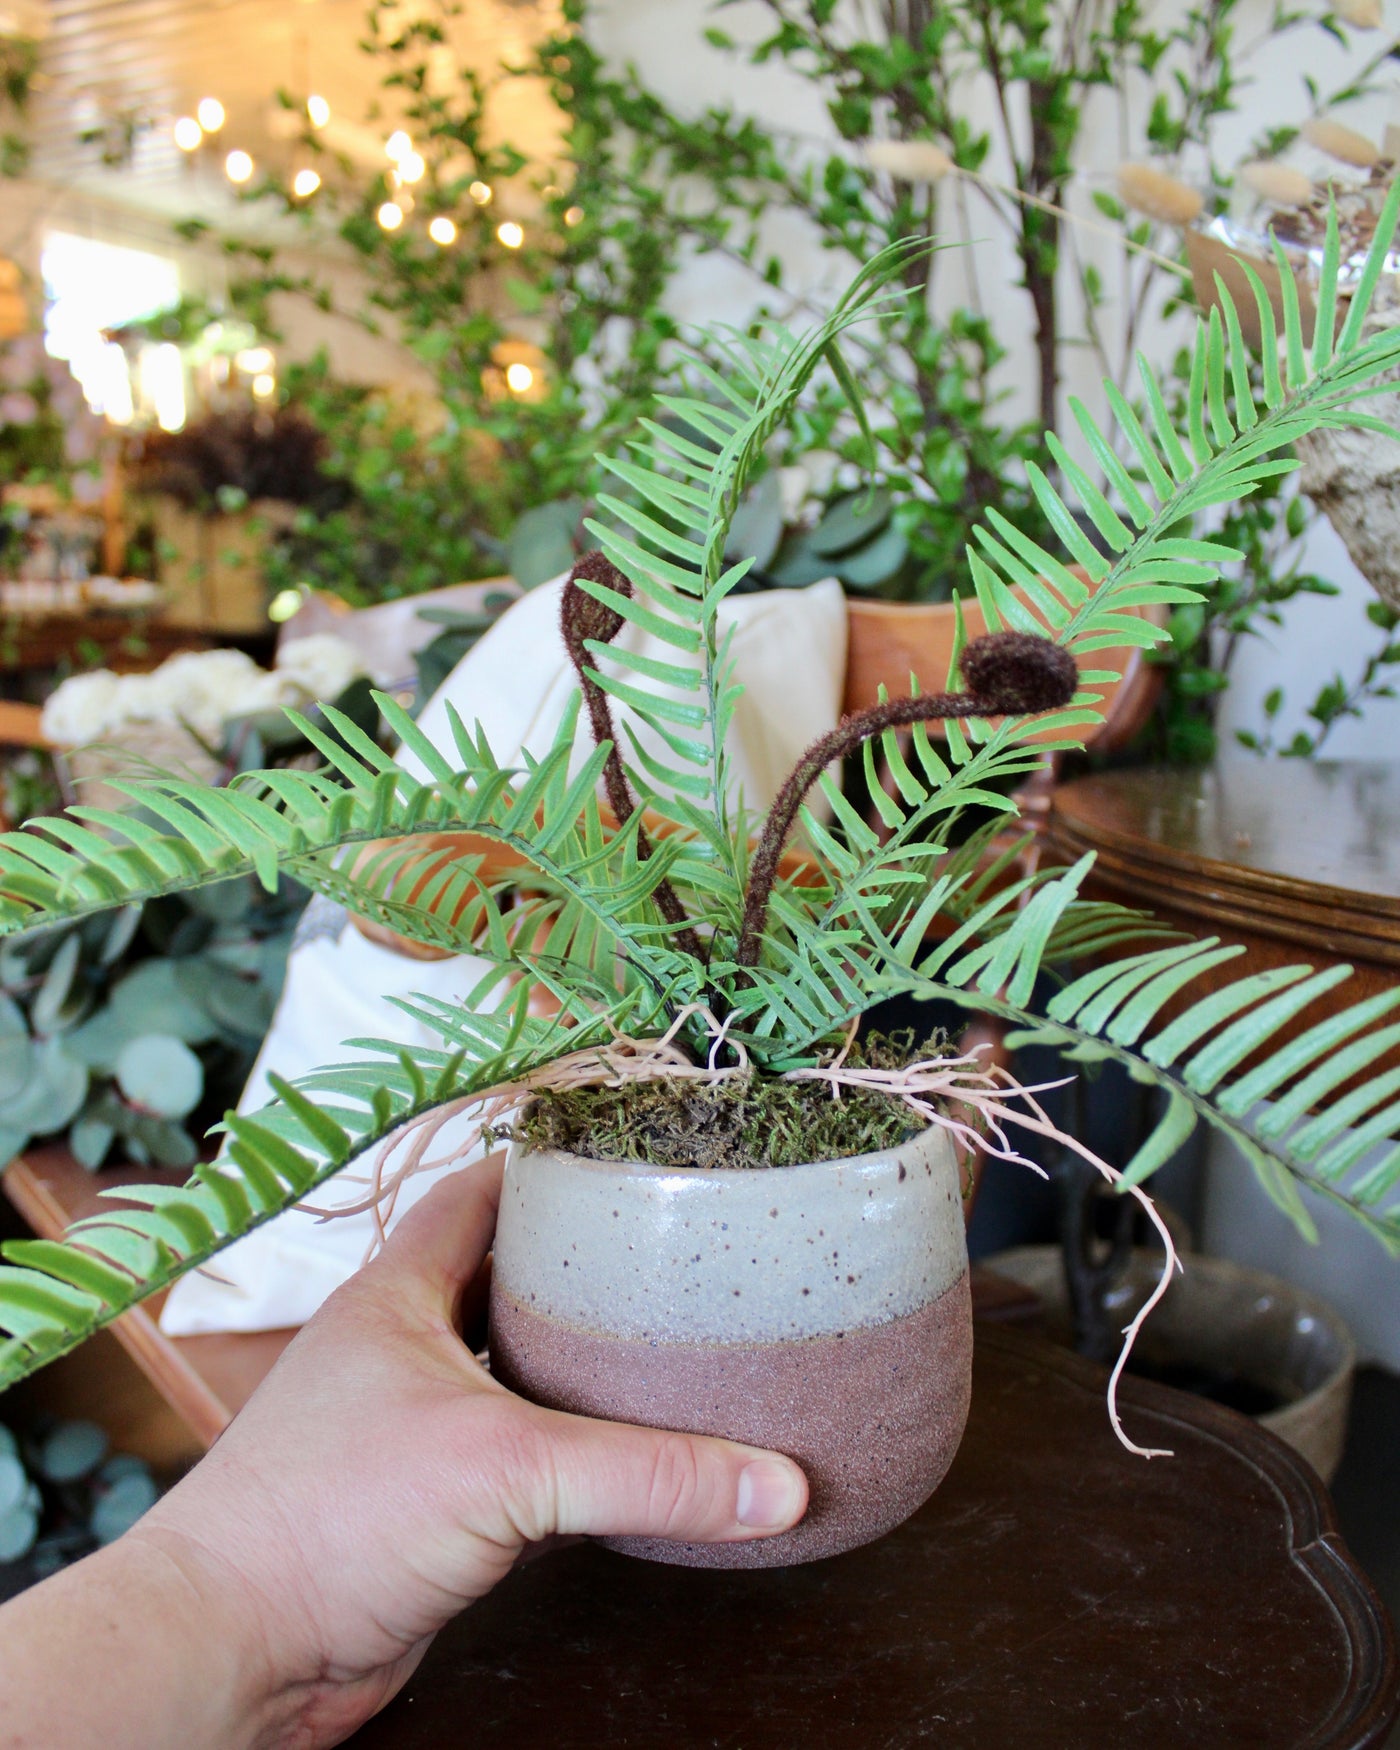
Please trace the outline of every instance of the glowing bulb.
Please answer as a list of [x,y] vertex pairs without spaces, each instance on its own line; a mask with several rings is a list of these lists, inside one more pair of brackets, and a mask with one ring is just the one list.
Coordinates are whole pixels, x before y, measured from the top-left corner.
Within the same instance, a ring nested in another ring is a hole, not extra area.
[[396,203],[391,200],[382,204],[379,208],[376,215],[378,224],[387,231],[397,230],[403,224],[404,214],[403,209]]
[[284,623],[294,617],[302,605],[301,591],[293,586],[277,591],[268,606],[267,613],[269,619],[276,624]]
[[408,151],[397,160],[397,174],[404,183],[415,183],[422,179],[426,168],[424,158],[415,151]]
[[577,226],[585,218],[584,210],[579,206],[575,205],[569,207],[564,214],[564,221],[567,226],[572,227]]
[[522,362],[513,362],[506,369],[506,382],[509,389],[516,394],[523,394],[531,388],[534,382],[534,373],[530,367]]
[[213,134],[223,127],[226,119],[226,113],[223,105],[217,98],[207,97],[199,102],[196,112],[198,124],[205,133]]
[[387,157],[396,164],[412,153],[412,142],[406,131],[400,129],[391,134],[385,144],[385,152]]
[[174,122],[173,131],[174,142],[181,151],[188,153],[197,150],[202,143],[204,135],[199,123],[193,116],[182,116]]
[[457,236],[457,227],[452,219],[444,215],[439,215],[430,222],[428,232],[431,239],[440,246],[447,247],[455,241]]
[[267,399],[274,394],[276,387],[275,377],[271,373],[263,372],[253,378],[252,385],[253,394],[260,399]]
[[255,376],[271,372],[274,365],[274,357],[270,349],[263,347],[253,347],[241,351],[236,355],[235,362],[241,371]]
[[306,99],[306,110],[308,118],[313,128],[323,128],[330,119],[331,111],[329,103],[323,96],[313,94]]
[[521,247],[524,241],[524,232],[522,227],[514,221],[505,221],[497,228],[497,236],[502,245],[509,249],[517,249]]
[[319,189],[322,179],[317,171],[308,167],[297,171],[293,179],[292,191],[297,199],[307,199]]
[[493,191],[490,185],[477,179],[471,183],[468,191],[471,198],[477,205],[484,206],[488,205],[493,197]]
[[243,184],[250,180],[254,172],[254,162],[250,154],[241,149],[235,149],[229,153],[225,161],[225,170],[229,179],[236,184]]

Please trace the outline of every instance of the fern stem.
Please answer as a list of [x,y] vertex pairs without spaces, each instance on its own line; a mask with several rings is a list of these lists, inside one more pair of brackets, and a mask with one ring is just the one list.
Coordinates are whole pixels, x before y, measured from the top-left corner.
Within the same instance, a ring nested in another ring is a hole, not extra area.
[[884,701],[850,717],[809,746],[781,788],[770,811],[751,866],[735,963],[741,966],[757,966],[780,856],[806,795],[828,766],[887,730],[931,721],[984,716],[1029,715],[1066,705],[1077,689],[1077,666],[1068,651],[1041,638],[1014,632],[999,632],[969,642],[960,658],[968,692],[923,695]]
[[[592,676],[588,641],[610,643],[624,624],[621,614],[580,587],[582,581],[593,581],[623,596],[632,596],[631,581],[599,551],[585,553],[574,566],[561,599],[560,622],[562,637],[580,683],[595,745],[608,747],[603,784],[620,829],[631,819],[637,807],[618,748],[618,738],[608,695]],[[663,878],[652,891],[652,898],[663,918],[676,929],[676,944],[686,953],[703,963],[704,950],[685,910],[669,881]],[[644,827],[639,825],[636,836],[637,854],[642,861],[651,858],[652,846]]]

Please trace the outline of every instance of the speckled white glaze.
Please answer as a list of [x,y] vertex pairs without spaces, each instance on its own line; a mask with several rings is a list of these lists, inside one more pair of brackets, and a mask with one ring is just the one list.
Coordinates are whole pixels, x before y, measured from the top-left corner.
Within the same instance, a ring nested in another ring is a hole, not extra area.
[[947,1133],[934,1127],[893,1150],[832,1162],[764,1169],[676,1169],[593,1161],[560,1152],[512,1150],[507,1164],[494,1255],[494,1284],[531,1311],[582,1329],[656,1342],[753,1343],[827,1336],[879,1324],[918,1311],[950,1288],[967,1269],[958,1169]]

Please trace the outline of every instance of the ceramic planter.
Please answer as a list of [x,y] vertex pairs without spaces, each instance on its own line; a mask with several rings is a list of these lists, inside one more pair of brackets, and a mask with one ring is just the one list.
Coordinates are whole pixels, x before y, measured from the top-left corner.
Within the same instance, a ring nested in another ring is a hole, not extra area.
[[787,1453],[801,1464],[811,1484],[809,1513],[791,1533],[744,1544],[706,1545],[633,1538],[608,1540],[627,1553],[698,1567],[775,1566],[822,1558],[880,1537],[917,1510],[941,1481],[961,1440],[970,1393],[971,1314],[959,1173],[947,1134],[932,1129],[891,1151],[817,1164],[746,1170],[665,1169],[513,1149],[508,1162],[495,1248],[491,1309],[491,1365],[498,1378],[537,1403],[603,1418],[720,1435]]

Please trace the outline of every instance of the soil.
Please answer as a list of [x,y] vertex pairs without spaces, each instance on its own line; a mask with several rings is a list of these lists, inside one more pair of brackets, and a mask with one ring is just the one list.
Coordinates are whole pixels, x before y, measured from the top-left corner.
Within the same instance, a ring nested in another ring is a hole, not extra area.
[[[533,1149],[554,1148],[590,1159],[632,1161],[670,1168],[761,1168],[846,1158],[895,1148],[923,1127],[922,1122],[902,1101],[879,1094],[846,1090],[838,1102],[828,1086],[815,1082],[789,1082],[752,1075],[713,1084],[665,1079],[635,1082],[619,1087],[541,1093],[512,1131],[515,1138]],[[948,1052],[947,1039],[938,1034],[915,1046],[912,1033],[891,1036],[873,1035],[852,1050],[849,1061],[887,1068]]]

